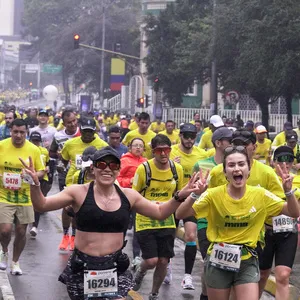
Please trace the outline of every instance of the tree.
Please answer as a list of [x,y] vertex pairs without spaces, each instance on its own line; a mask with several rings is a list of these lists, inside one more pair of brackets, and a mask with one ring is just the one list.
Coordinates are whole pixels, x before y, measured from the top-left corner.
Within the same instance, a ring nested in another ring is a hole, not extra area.
[[[106,38],[105,43],[107,49],[112,49],[112,45],[116,42],[122,43],[122,52],[128,53],[134,55],[138,55],[139,50],[136,46],[139,35],[139,27],[138,22],[141,11],[139,0],[106,1],[86,0],[77,1],[75,6],[74,1],[70,0],[61,1],[57,0],[41,1],[43,0],[27,0],[25,4],[24,21],[26,28],[24,35],[29,35],[40,38],[35,43],[36,51],[40,51],[40,56],[42,61],[62,65],[63,69],[62,75],[65,92],[68,93],[68,80],[71,75],[75,77],[75,82],[78,84],[85,82],[89,91],[94,92],[98,92],[99,88],[101,56],[101,52],[82,48],[74,51],[73,46],[73,37],[74,33],[79,33],[81,37],[80,42],[98,47],[101,47],[102,31],[101,17],[103,12],[102,2],[106,8],[105,12],[106,16]],[[105,65],[105,87],[109,87],[110,61],[110,56],[106,54]],[[137,63],[134,60],[131,64]]]
[[295,0],[281,1],[271,0],[267,1],[257,0],[235,0],[230,2],[223,0],[219,0],[216,15],[217,32],[215,53],[218,63],[218,69],[221,74],[222,84],[227,89],[236,89],[253,97],[260,106],[262,113],[262,122],[267,127],[269,118],[268,105],[282,96],[286,98],[289,116],[291,120],[291,100],[299,91],[299,82],[300,70],[299,66],[300,34],[300,21],[299,17],[300,7],[300,2]]

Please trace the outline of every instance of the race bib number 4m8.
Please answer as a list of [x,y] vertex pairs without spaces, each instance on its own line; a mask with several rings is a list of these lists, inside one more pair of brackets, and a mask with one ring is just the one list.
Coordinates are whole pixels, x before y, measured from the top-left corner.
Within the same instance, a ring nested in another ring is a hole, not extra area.
[[273,226],[273,231],[274,233],[285,232],[296,232],[297,230],[296,224],[296,220],[290,217],[284,215],[280,215],[272,218]]
[[116,269],[111,269],[107,270],[88,270],[84,271],[84,299],[87,299],[97,297],[116,297],[118,294],[118,282]]
[[214,244],[210,257],[210,264],[218,268],[230,271],[237,272],[238,272],[240,268],[241,258],[241,246],[228,244],[224,243],[217,243],[219,244]]
[[3,175],[3,184],[5,188],[13,190],[17,190],[21,188],[22,181],[21,176],[20,174],[12,173],[8,173],[4,172]]

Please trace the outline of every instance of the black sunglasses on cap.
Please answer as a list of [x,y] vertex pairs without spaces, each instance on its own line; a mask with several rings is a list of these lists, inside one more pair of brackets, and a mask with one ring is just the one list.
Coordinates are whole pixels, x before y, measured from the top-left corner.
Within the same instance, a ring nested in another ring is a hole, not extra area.
[[245,153],[246,151],[246,150],[245,146],[239,145],[237,146],[230,146],[226,147],[224,151],[226,153],[224,154],[229,154],[233,152],[238,152]]

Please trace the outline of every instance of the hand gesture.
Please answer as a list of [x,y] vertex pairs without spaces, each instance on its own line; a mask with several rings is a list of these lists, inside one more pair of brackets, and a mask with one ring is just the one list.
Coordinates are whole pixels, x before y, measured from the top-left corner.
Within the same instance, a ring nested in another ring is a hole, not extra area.
[[286,166],[286,163],[283,163],[282,168],[277,162],[275,168],[276,168],[276,172],[282,179],[282,186],[284,190],[285,193],[291,191],[292,189],[293,177],[289,172]]
[[175,156],[177,157],[174,157],[173,161],[179,164],[180,164],[181,157],[179,156]]
[[29,164],[28,166],[22,158],[19,158],[24,167],[23,172],[24,172],[30,176],[36,185],[40,184],[39,183],[39,180],[36,172],[33,166],[33,162],[31,156],[29,156]]
[[202,172],[201,168],[198,173],[193,173],[193,174],[187,185],[180,191],[180,197],[187,197],[192,193],[194,193],[200,196],[207,188],[207,179],[209,175],[209,171],[204,175]]

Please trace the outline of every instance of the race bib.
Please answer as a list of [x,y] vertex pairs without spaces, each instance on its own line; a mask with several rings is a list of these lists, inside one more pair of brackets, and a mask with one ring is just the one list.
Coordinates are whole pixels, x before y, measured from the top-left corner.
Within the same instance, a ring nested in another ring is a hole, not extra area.
[[20,174],[12,173],[8,173],[4,172],[3,175],[3,184],[6,189],[17,190],[21,188],[22,181],[21,176]]
[[273,231],[274,233],[285,232],[296,232],[296,219],[283,215],[280,215],[272,218],[273,227]]
[[214,244],[210,257],[210,264],[218,268],[230,271],[237,272],[238,272],[240,268],[241,258],[241,246],[223,243],[217,243],[219,244]]
[[80,154],[76,154],[75,161],[75,165],[77,169],[81,169],[82,167],[82,155]]
[[108,270],[88,270],[84,271],[84,299],[96,297],[116,297],[118,294],[118,281],[116,269],[110,269]]

